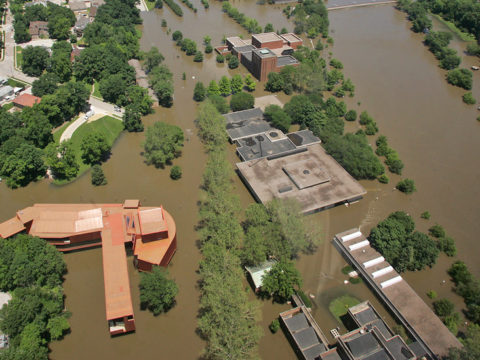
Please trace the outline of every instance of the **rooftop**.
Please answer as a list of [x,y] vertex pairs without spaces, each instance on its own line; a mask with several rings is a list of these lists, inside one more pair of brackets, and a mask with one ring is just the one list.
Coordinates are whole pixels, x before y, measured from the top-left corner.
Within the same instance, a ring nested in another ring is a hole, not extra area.
[[340,166],[332,157],[327,154],[320,144],[313,144],[286,156],[269,157],[258,160],[252,160],[236,164],[241,176],[248,185],[253,194],[260,202],[265,203],[275,198],[295,198],[301,203],[303,213],[310,213],[345,202],[359,200],[366,192],[363,187]]
[[281,67],[282,66],[293,65],[298,63],[298,60],[293,57],[294,56],[289,55],[286,55],[282,56],[278,56],[277,65],[277,66]]
[[[279,130],[273,129],[265,133],[250,137],[243,138],[237,141],[238,146],[237,151],[243,161],[247,161],[273,155],[281,154],[295,150],[296,148],[292,141],[284,135]],[[282,134],[284,136],[280,138]],[[274,138],[279,138],[278,140]]]
[[256,34],[252,35],[252,39],[255,39],[261,43],[273,42],[276,41],[283,41],[282,37],[277,34],[274,32],[270,32],[268,33],[264,33]]
[[244,46],[249,45],[246,41],[237,36],[232,36],[234,37],[230,37],[226,38],[226,41],[232,44],[233,47],[240,47]]
[[286,34],[281,34],[280,36],[285,40],[290,43],[295,42],[302,42],[302,39],[297,36],[296,34],[292,33],[288,33]]
[[268,48],[263,48],[259,49],[255,49],[251,51],[256,54],[260,57],[262,58],[271,57],[277,57],[277,56],[273,51]]
[[251,109],[225,114],[224,116],[226,119],[226,129],[231,141],[234,141],[245,137],[249,137],[260,134],[273,129],[264,119],[262,110],[258,108]]
[[254,284],[255,288],[255,289],[259,289],[262,285],[263,281],[263,277],[273,266],[276,262],[274,261],[265,261],[265,262],[259,265],[260,266],[250,267],[246,266],[245,268],[250,275]]
[[13,102],[15,105],[23,107],[33,107],[34,104],[40,103],[41,99],[41,98],[30,94],[24,93],[14,99]]

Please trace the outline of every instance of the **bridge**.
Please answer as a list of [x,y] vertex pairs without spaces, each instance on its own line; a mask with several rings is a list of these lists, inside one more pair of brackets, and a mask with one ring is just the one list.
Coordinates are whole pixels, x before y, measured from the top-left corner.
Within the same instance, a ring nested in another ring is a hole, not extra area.
[[342,0],[335,1],[331,1],[326,5],[328,11],[334,10],[338,10],[351,8],[378,5],[389,4],[398,2],[395,0]]

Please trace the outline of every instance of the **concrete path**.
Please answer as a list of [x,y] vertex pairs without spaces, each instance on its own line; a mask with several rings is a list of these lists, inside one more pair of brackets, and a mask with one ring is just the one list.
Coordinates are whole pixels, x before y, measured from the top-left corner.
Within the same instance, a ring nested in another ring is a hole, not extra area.
[[59,142],[62,143],[62,142],[70,139],[75,131],[82,125],[87,122],[83,113],[81,113],[79,117],[65,129],[60,138]]
[[335,1],[331,1],[325,6],[327,6],[327,10],[335,10],[346,9],[350,8],[367,6],[387,4],[395,3],[398,1],[394,0],[342,0],[339,0]]

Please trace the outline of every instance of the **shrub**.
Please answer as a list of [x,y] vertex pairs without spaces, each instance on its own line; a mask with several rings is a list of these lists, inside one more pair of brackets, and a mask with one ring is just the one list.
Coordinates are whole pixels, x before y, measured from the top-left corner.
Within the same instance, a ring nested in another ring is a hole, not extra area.
[[434,290],[429,290],[431,291],[427,292],[427,296],[431,299],[435,299],[438,295]]
[[230,58],[228,62],[228,66],[230,69],[234,69],[238,67],[239,65],[239,61],[237,57],[235,56],[230,57]]
[[469,93],[466,93],[462,96],[463,102],[467,104],[472,105],[476,103],[476,99],[473,96],[471,92],[467,92]]
[[230,102],[230,107],[232,111],[238,111],[253,108],[254,106],[254,98],[251,94],[243,92],[242,92],[232,95]]
[[210,101],[221,114],[224,114],[229,112],[229,105],[227,101],[223,96],[216,94],[212,94],[207,97]]
[[471,71],[467,69],[453,69],[455,70],[450,70],[447,74],[447,80],[450,84],[463,88],[467,90],[471,90],[472,86],[472,79],[473,75]]
[[471,43],[467,45],[467,52],[469,55],[473,55],[480,56],[480,45],[475,43]]
[[449,300],[444,298],[433,302],[434,311],[437,316],[443,317],[448,316],[452,314],[454,309],[454,304]]
[[174,180],[176,180],[180,179],[182,175],[182,171],[180,166],[176,165],[174,165],[171,169],[170,173],[170,177]]
[[194,58],[194,62],[203,62],[203,53],[201,51],[197,51],[195,54]]
[[181,17],[183,16],[183,12],[181,8],[178,4],[173,1],[175,0],[163,0],[170,8],[176,15]]
[[279,318],[275,319],[274,319],[269,326],[270,331],[275,334],[280,328],[280,323],[278,319]]
[[225,59],[223,55],[219,54],[216,57],[217,64],[218,63],[224,63]]
[[359,277],[349,277],[348,281],[352,284],[359,284],[361,282],[361,278]]
[[212,53],[213,49],[212,45],[208,44],[209,45],[206,45],[205,49],[205,53],[209,54]]
[[302,300],[305,305],[305,306],[310,308],[312,307],[312,303],[309,297],[308,297],[301,289],[296,292],[297,294]]
[[107,181],[100,165],[97,164],[92,167],[91,177],[91,181],[92,185],[96,186],[105,185],[107,184]]
[[431,216],[431,214],[427,211],[424,212],[419,216],[423,219],[429,220]]
[[335,59],[331,59],[330,64],[330,66],[334,67],[336,69],[343,69],[343,65],[339,60]]
[[162,19],[161,23],[161,27],[167,27],[167,21],[164,19]]
[[429,230],[428,230],[430,235],[437,238],[445,237],[446,234],[444,228],[440,225],[436,224],[429,228]]
[[183,35],[181,31],[177,30],[178,31],[173,32],[172,36],[172,40],[177,42],[182,40],[183,39]]
[[444,236],[446,237],[439,238],[437,243],[437,247],[439,250],[444,252],[447,256],[452,257],[456,255],[457,251],[454,239],[448,236]]
[[387,175],[385,174],[381,174],[378,178],[378,180],[380,183],[387,184],[389,183],[389,179]]
[[396,188],[400,191],[406,194],[411,194],[416,191],[416,188],[413,180],[411,179],[403,179],[397,183]]
[[357,117],[357,112],[354,110],[350,110],[346,113],[345,118],[345,120],[350,121],[356,121]]
[[196,101],[200,102],[205,100],[206,94],[206,90],[202,82],[197,82],[194,89],[193,99]]
[[355,269],[352,266],[348,265],[346,265],[346,266],[342,268],[341,272],[346,275],[347,275]]

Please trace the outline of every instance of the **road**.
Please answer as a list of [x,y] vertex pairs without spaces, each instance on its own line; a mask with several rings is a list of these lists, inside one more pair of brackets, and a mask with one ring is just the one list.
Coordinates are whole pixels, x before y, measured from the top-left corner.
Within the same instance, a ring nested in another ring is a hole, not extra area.
[[363,6],[378,5],[385,4],[394,3],[397,1],[393,0],[330,0],[326,5],[327,9],[330,10],[344,9]]

